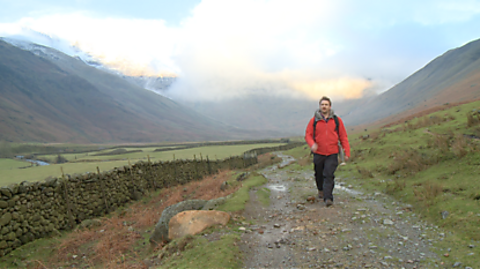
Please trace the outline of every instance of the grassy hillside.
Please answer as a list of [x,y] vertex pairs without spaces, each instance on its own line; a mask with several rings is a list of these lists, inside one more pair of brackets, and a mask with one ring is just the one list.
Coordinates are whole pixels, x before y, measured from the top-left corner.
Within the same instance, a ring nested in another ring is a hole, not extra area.
[[[440,243],[447,249],[451,249],[450,256],[470,264],[480,264],[478,250],[468,247],[480,243],[480,100],[439,111],[399,124],[362,133],[350,138],[352,149],[352,157],[346,166],[340,166],[335,174],[353,186],[361,186],[365,193],[358,198],[366,199],[378,192],[391,195],[406,203],[411,204],[415,213],[421,215],[431,223],[446,229],[454,236]],[[290,150],[297,158],[301,158],[300,165],[306,165],[298,169],[311,169],[308,148]]]
[[[403,124],[364,134],[352,140],[354,169],[350,169],[352,173],[366,179],[365,185],[373,189],[383,188],[388,193],[399,197],[412,204],[429,218],[443,226],[464,231],[466,236],[476,240],[480,240],[480,181],[478,177],[480,173],[480,102],[474,102],[430,114],[424,117],[415,119]],[[441,213],[448,210],[450,216],[443,218]]]
[[356,125],[368,123],[388,118],[386,122],[419,112],[432,107],[447,103],[452,103],[471,100],[480,98],[480,40],[475,40],[461,47],[449,51],[438,57],[394,87],[353,110],[349,115],[344,117],[346,124],[351,125]]

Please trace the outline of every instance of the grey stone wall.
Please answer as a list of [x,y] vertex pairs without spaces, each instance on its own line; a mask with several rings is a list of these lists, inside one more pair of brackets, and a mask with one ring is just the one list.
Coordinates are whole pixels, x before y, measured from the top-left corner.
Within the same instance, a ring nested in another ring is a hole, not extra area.
[[191,160],[181,160],[154,163],[141,161],[132,165],[115,168],[107,172],[87,173],[80,175],[66,175],[41,182],[24,182],[0,188],[0,258],[14,249],[33,240],[56,234],[61,230],[68,230],[84,220],[102,216],[133,200],[138,200],[149,190],[154,190],[186,183],[193,180],[199,180],[208,175],[212,175],[223,169],[241,169],[257,163],[257,155],[272,151],[285,150],[301,145],[297,143],[291,143],[284,146],[251,150],[240,156],[232,157],[222,160],[210,160],[206,158]]

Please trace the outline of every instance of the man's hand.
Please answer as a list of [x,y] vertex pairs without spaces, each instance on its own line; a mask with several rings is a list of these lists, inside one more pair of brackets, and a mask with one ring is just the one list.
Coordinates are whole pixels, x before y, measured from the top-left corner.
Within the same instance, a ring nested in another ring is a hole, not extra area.
[[312,152],[316,152],[318,148],[318,145],[315,143],[314,143],[311,148],[311,149]]
[[345,156],[344,160],[345,158],[345,162],[349,160],[349,156]]

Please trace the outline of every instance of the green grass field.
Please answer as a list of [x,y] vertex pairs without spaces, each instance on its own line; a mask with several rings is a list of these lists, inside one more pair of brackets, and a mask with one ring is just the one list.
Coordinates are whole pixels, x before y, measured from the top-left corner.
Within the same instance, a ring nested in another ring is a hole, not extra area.
[[[69,174],[92,172],[96,172],[97,165],[101,171],[106,171],[121,166],[128,165],[129,161],[133,164],[141,160],[146,160],[149,155],[152,162],[169,161],[174,159],[193,159],[194,155],[198,159],[207,157],[211,160],[222,159],[232,156],[236,156],[251,149],[266,147],[276,147],[284,143],[266,143],[264,144],[257,144],[235,145],[213,146],[200,147],[176,150],[155,152],[153,151],[159,147],[135,148],[125,148],[128,150],[142,150],[142,152],[105,156],[92,156],[97,153],[112,151],[111,149],[79,154],[61,154],[70,162],[61,164],[54,164],[46,166],[39,166],[23,169],[18,169],[18,167],[29,166],[29,163],[10,159],[0,159],[0,186],[4,186],[13,183],[18,183],[24,181],[39,181],[51,176],[56,177],[62,176],[60,168],[63,168],[64,173]],[[47,155],[42,157],[53,160],[58,155]]]
[[0,158],[0,171],[11,170],[17,169],[25,167],[30,167],[31,165],[30,163],[14,159],[12,159]]

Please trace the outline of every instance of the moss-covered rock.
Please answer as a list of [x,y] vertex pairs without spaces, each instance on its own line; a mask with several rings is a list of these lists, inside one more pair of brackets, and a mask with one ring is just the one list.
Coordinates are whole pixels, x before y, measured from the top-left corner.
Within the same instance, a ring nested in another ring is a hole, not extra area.
[[8,241],[12,241],[16,239],[16,234],[13,232],[11,232],[4,236],[4,240],[5,239]]
[[0,218],[0,227],[7,225],[11,220],[12,218],[12,214],[8,212],[4,213]]
[[158,223],[156,224],[154,232],[150,238],[150,242],[154,244],[158,244],[164,241],[168,241],[169,222],[172,217],[181,212],[188,210],[198,210],[202,208],[207,202],[206,200],[188,200],[169,206],[163,211]]
[[3,227],[0,231],[0,233],[2,236],[8,234],[10,232],[10,228],[8,227]]
[[0,193],[3,195],[9,197],[7,198],[11,198],[13,195],[11,191],[8,187],[4,187],[0,188]]

